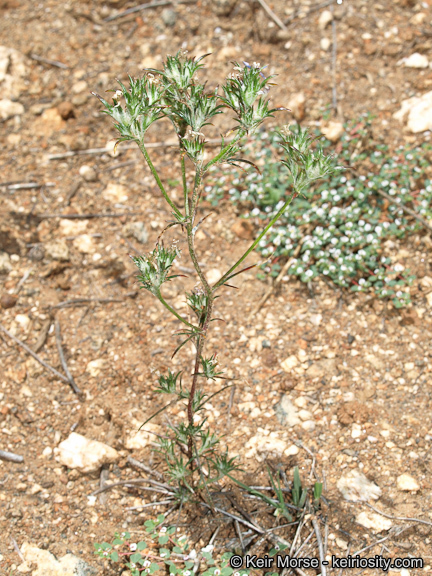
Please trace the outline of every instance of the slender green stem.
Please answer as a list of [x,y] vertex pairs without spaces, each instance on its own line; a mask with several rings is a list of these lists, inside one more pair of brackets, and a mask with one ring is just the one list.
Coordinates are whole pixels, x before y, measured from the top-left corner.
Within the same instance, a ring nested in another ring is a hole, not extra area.
[[260,241],[270,229],[277,221],[282,215],[286,209],[291,203],[298,193],[294,191],[289,198],[275,216],[264,229],[261,233],[253,243],[243,255],[222,277],[212,288],[213,292],[224,283],[227,279],[242,262],[246,259],[249,254],[253,251]]
[[241,130],[238,130],[237,134],[231,142],[227,145],[211,160],[205,165],[203,172],[204,173],[213,165],[217,163],[223,156],[229,148],[235,145],[245,134],[245,132]]
[[189,216],[189,202],[187,186],[186,178],[185,159],[184,153],[182,153],[181,160],[182,179],[184,196],[184,203],[185,213],[186,217]]
[[195,330],[199,330],[199,328],[188,322],[183,318],[165,301],[160,292],[160,290],[156,295],[156,296],[163,305],[178,319],[183,323]]
[[204,274],[203,273],[197,259],[195,252],[194,244],[193,223],[189,223],[187,226],[188,245],[190,257],[197,273],[202,283],[207,294],[211,294],[211,289]]
[[192,196],[191,209],[191,220],[193,224],[195,218],[197,206],[199,201],[203,171],[201,162],[200,164],[196,166],[196,172],[193,192]]
[[158,186],[166,200],[171,207],[175,211],[177,215],[183,218],[183,216],[179,209],[176,207],[168,195],[163,185],[155,168],[143,143],[139,143],[139,147],[142,153],[145,158],[150,169]]

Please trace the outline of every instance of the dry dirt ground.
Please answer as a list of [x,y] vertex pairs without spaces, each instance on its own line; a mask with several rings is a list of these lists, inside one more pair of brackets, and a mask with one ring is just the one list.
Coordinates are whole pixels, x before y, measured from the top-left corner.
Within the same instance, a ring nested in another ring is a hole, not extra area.
[[[288,27],[282,32],[257,3],[238,0],[203,0],[150,9],[109,21],[109,17],[136,4],[130,1],[47,1],[4,0],[0,2],[0,44],[14,50],[0,94],[24,106],[1,126],[0,250],[9,255],[0,277],[1,295],[17,295],[15,307],[1,309],[1,325],[38,352],[39,356],[62,373],[53,323],[59,321],[67,364],[85,399],[80,401],[68,385],[47,371],[4,333],[0,334],[0,448],[24,456],[24,463],[0,462],[0,573],[13,575],[21,561],[10,541],[33,543],[61,557],[68,549],[105,573],[110,573],[92,553],[92,545],[127,527],[136,534],[153,509],[128,510],[156,499],[151,493],[128,487],[114,488],[95,500],[87,497],[100,486],[100,476],[83,475],[59,464],[57,445],[73,431],[114,446],[122,457],[103,476],[107,483],[140,477],[141,472],[127,464],[127,456],[164,470],[146,435],[143,448],[132,448],[131,435],[150,412],[162,406],[162,399],[153,390],[158,374],[190,364],[193,351],[185,350],[171,363],[178,326],[149,295],[138,291],[128,254],[150,250],[170,214],[134,148],[121,147],[119,156],[84,151],[105,146],[115,132],[91,92],[115,87],[115,79],[138,74],[143,67],[160,67],[162,57],[183,47],[195,55],[210,52],[208,82],[215,85],[230,72],[232,59],[263,62],[280,75],[273,100],[282,105],[300,91],[306,96],[304,124],[319,122],[332,97],[332,25],[322,28],[318,19],[328,6],[303,0],[273,0],[270,5]],[[215,352],[237,386],[230,410],[230,390],[215,398],[205,414],[231,450],[239,455],[248,481],[268,485],[264,462],[285,470],[289,480],[297,464],[305,482],[313,483],[313,475],[325,482],[323,510],[329,525],[328,551],[341,557],[389,537],[363,554],[425,558],[425,567],[432,565],[431,525],[394,519],[390,533],[356,524],[357,513],[372,511],[363,504],[345,502],[335,484],[348,469],[359,469],[383,490],[374,507],[392,517],[413,517],[432,522],[431,310],[420,291],[409,310],[397,311],[375,299],[342,293],[318,282],[310,293],[305,285],[290,280],[251,318],[250,313],[268,286],[249,272],[219,301],[216,315],[224,319],[209,337],[209,350]],[[422,143],[424,136],[407,134],[393,117],[403,99],[431,90],[432,69],[406,69],[397,62],[415,52],[432,55],[431,1],[347,0],[335,7],[335,30],[338,42],[336,80],[339,118],[346,120],[373,111],[375,138],[391,146]],[[210,276],[227,269],[249,244],[230,229],[238,218],[234,205],[215,208],[198,243],[199,256]],[[418,235],[400,246],[402,261],[414,263],[419,280],[432,275],[426,239]],[[166,145],[152,150],[154,161],[180,198],[175,152]],[[304,422],[291,427],[281,424],[274,410],[284,393],[302,413]],[[199,522],[198,536],[207,542],[219,520],[191,510],[182,522]],[[183,290],[195,283],[187,279],[171,284],[166,297],[181,312],[185,312]],[[396,479],[406,472],[419,484],[413,492],[399,490]],[[149,238],[143,245],[130,233],[133,222],[143,222]],[[215,543],[220,551],[237,533],[228,523]],[[108,213],[117,217],[65,219],[54,215]],[[149,133],[153,143],[171,137],[168,130]],[[8,187],[6,183],[38,183],[34,189]],[[172,423],[181,418],[181,408],[167,411]],[[280,365],[289,357],[295,366],[287,372]],[[92,167],[83,176],[79,172],[83,164]],[[64,304],[79,297],[90,301]],[[185,254],[180,264],[190,267]],[[311,477],[312,456],[317,460]],[[397,536],[397,527],[408,528]]]

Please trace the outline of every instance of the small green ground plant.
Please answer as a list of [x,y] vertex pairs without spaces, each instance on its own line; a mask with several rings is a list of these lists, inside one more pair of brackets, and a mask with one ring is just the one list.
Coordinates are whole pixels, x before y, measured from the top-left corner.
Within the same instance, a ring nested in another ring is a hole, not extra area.
[[[204,547],[193,547],[186,534],[178,536],[179,528],[172,526],[166,526],[167,518],[163,513],[156,518],[145,521],[145,539],[132,539],[130,532],[115,533],[112,542],[94,543],[96,555],[129,570],[132,576],[138,576],[142,574],[167,573],[171,575],[190,576],[197,574],[204,576],[246,576],[250,574],[250,569],[238,565],[239,554],[235,556],[236,564],[232,559],[235,553],[226,550],[222,553],[218,552],[212,540]],[[307,500],[307,490],[302,484],[298,467],[294,467],[292,488],[283,490],[277,476],[273,477],[269,471],[271,485],[277,497],[277,502],[261,492],[245,487],[249,493],[257,496],[275,508],[275,514],[283,516],[293,525],[298,525],[303,519],[305,514],[318,510],[323,486],[319,481],[314,484],[313,500]],[[268,537],[271,544],[268,554],[270,558],[288,553],[288,543],[283,539],[269,533]],[[286,491],[291,491],[291,505],[286,502]],[[288,511],[288,505],[298,520],[292,523],[293,517]],[[276,576],[277,573],[268,572],[265,576]]]
[[[209,428],[205,419],[199,421],[195,418],[212,397],[206,390],[206,381],[224,378],[215,353],[206,355],[206,342],[212,323],[219,319],[214,316],[215,303],[236,276],[249,269],[240,267],[252,251],[266,242],[265,237],[296,198],[307,197],[312,184],[339,171],[331,156],[325,154],[306,129],[283,126],[278,132],[278,142],[283,154],[281,162],[285,168],[286,182],[284,194],[280,196],[277,208],[246,251],[214,285],[210,285],[200,264],[195,247],[195,234],[206,218],[198,213],[205,179],[213,167],[229,166],[259,169],[251,159],[243,157],[244,144],[255,135],[264,121],[285,108],[271,108],[267,95],[273,76],[264,76],[264,66],[234,63],[234,69],[221,87],[209,92],[196,76],[202,69],[204,56],[194,58],[180,52],[173,56],[168,56],[161,70],[148,69],[142,78],[129,78],[129,88],[119,81],[120,89],[114,91],[110,102],[98,96],[105,108],[104,112],[112,118],[120,135],[117,142],[134,141],[141,151],[159,189],[170,209],[172,217],[150,254],[131,258],[137,267],[140,286],[152,294],[181,324],[180,335],[184,337],[174,354],[190,341],[194,344],[196,352],[190,377],[186,370],[160,375],[157,391],[185,403],[188,418],[183,422],[170,425],[171,436],[159,438],[159,451],[165,458],[168,474],[176,490],[176,499],[181,503],[199,495],[211,504],[210,487],[239,467],[229,453],[218,450],[219,439]],[[183,188],[183,201],[176,203],[152,162],[146,147],[147,130],[158,121],[170,122],[178,138],[179,172]],[[186,318],[171,307],[163,297],[163,284],[176,279],[175,264],[181,252],[177,242],[165,247],[162,234],[174,226],[183,235],[198,281],[196,287],[185,295],[191,316]],[[230,116],[228,135],[222,136],[220,150],[213,155],[206,145],[205,131],[212,120],[219,115]],[[191,165],[195,174],[192,180],[187,179],[187,170]]]
[[[284,213],[266,237],[261,239],[256,249],[269,261],[264,270],[274,276],[278,275],[285,261],[292,260],[287,273],[308,284],[318,277],[355,292],[373,292],[377,297],[390,300],[397,309],[410,303],[409,287],[415,278],[415,274],[389,255],[392,243],[424,228],[422,223],[412,217],[412,211],[426,221],[432,220],[432,183],[424,174],[430,163],[430,144],[414,149],[400,147],[392,154],[385,145],[370,145],[371,118],[367,116],[345,125],[345,132],[338,147],[336,161],[349,169],[342,172],[333,172],[293,200],[290,210]],[[238,205],[244,217],[261,227],[278,212],[287,191],[287,168],[278,158],[281,139],[277,132],[258,131],[251,152],[260,164],[261,173],[244,174],[235,169],[221,175],[214,171],[205,189],[206,198],[214,204],[228,198]],[[323,138],[321,142],[324,150],[330,150],[331,143]],[[348,168],[360,165],[359,172]]]

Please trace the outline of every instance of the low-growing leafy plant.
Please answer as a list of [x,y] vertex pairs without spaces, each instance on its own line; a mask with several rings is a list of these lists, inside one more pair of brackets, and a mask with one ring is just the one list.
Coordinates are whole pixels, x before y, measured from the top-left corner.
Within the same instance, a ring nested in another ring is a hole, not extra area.
[[[206,218],[198,218],[198,208],[203,195],[205,178],[212,167],[230,165],[257,168],[253,161],[242,156],[244,143],[254,135],[265,120],[284,108],[271,108],[267,95],[273,76],[266,77],[260,64],[234,63],[234,69],[220,89],[209,91],[195,76],[203,66],[204,56],[193,58],[182,52],[168,56],[161,70],[148,69],[142,78],[129,78],[129,88],[119,81],[120,89],[113,92],[112,103],[98,96],[105,108],[104,112],[112,117],[120,134],[117,143],[128,140],[136,142],[163,196],[171,209],[172,218],[164,231],[176,225],[186,238],[189,255],[198,279],[196,287],[185,296],[194,321],[187,319],[168,304],[163,295],[163,285],[179,276],[172,271],[181,251],[176,242],[166,248],[160,236],[151,254],[131,258],[139,271],[138,280],[141,286],[158,299],[163,306],[181,322],[183,340],[173,354],[189,342],[194,343],[196,352],[190,383],[185,386],[186,371],[159,376],[158,392],[174,396],[175,400],[186,402],[187,420],[169,426],[172,436],[159,439],[159,450],[165,457],[168,475],[176,488],[176,497],[180,503],[199,493],[211,503],[209,487],[238,468],[235,459],[218,450],[219,438],[210,431],[205,419],[199,421],[196,417],[212,397],[206,390],[205,381],[223,378],[216,354],[204,355],[209,329],[215,320],[214,313],[215,300],[236,276],[250,268],[238,269],[250,253],[267,241],[265,237],[297,197],[307,198],[311,184],[334,174],[340,170],[315,142],[307,130],[297,127],[291,129],[285,126],[278,131],[278,143],[282,149],[286,178],[285,191],[280,197],[274,213],[243,255],[211,286],[199,262],[195,247],[195,234]],[[169,120],[178,138],[181,180],[183,187],[183,203],[175,203],[150,158],[146,145],[146,133],[154,122]],[[222,135],[220,150],[212,156],[206,144],[204,131],[216,115],[232,114],[235,125],[230,127],[231,140]],[[195,173],[192,182],[187,179],[186,161],[192,164]]]
[[[290,210],[285,212],[267,236],[258,243],[257,250],[271,262],[265,265],[265,271],[274,276],[278,275],[285,260],[292,260],[287,273],[307,283],[318,277],[329,280],[339,287],[358,292],[373,292],[377,297],[391,300],[396,308],[400,308],[410,302],[409,287],[416,276],[389,254],[394,242],[422,228],[422,224],[402,208],[407,207],[427,221],[432,219],[432,182],[425,177],[425,170],[429,165],[430,144],[416,149],[400,148],[391,155],[385,145],[370,145],[370,116],[356,122],[346,123],[345,132],[337,148],[337,161],[347,167],[360,165],[359,171],[334,172],[293,200]],[[257,226],[262,226],[276,214],[282,204],[289,185],[286,163],[279,161],[277,151],[283,143],[277,131],[272,133],[258,132],[251,152],[260,164],[261,174],[252,173],[245,175],[236,170],[219,175],[215,170],[211,175],[212,181],[205,188],[205,197],[214,204],[230,197],[240,208],[244,216]],[[331,142],[322,140],[323,149],[329,149]]]
[[[198,550],[191,549],[186,535],[176,536],[176,527],[164,527],[165,516],[161,514],[154,520],[145,521],[147,539],[138,541],[133,540],[129,532],[116,533],[112,542],[94,543],[95,554],[116,563],[120,563],[122,568],[128,568],[132,576],[160,573],[172,575],[187,576],[198,573],[202,576],[231,576],[234,571],[229,565],[229,558],[233,555],[229,553],[222,554],[218,561],[213,560],[214,545],[210,544]],[[235,573],[239,576],[245,576],[249,574],[249,570],[241,569]]]

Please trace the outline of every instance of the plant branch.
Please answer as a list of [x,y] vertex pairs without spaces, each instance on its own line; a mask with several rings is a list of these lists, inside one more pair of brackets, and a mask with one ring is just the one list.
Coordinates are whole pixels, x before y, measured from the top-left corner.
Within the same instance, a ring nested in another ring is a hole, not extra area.
[[145,158],[150,169],[158,186],[162,193],[168,203],[178,216],[183,217],[182,213],[180,211],[174,204],[168,195],[153,164],[151,160],[144,144],[139,142],[139,147],[142,153]]
[[159,290],[157,294],[156,292],[156,296],[160,302],[164,305],[166,309],[172,313],[175,317],[186,325],[194,330],[198,330],[198,327],[190,323],[183,318],[166,302],[162,296],[160,291]]
[[189,202],[187,186],[186,177],[185,162],[185,158],[184,153],[182,153],[181,160],[182,181],[183,185],[184,199],[184,204],[185,214],[187,218],[189,215]]
[[213,292],[224,283],[239,265],[246,259],[249,254],[253,251],[260,241],[272,227],[282,215],[286,209],[291,203],[292,201],[298,194],[295,190],[289,198],[277,213],[273,219],[272,219],[253,243],[243,255],[222,277],[212,288]]

